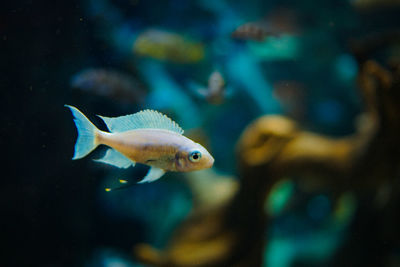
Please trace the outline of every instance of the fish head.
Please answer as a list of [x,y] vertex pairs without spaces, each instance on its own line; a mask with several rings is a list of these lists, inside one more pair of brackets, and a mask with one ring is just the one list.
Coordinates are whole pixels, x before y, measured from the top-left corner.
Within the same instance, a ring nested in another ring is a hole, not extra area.
[[194,145],[186,148],[180,151],[176,155],[176,160],[175,158],[177,172],[178,171],[186,172],[205,169],[213,167],[214,159],[208,151],[202,146],[200,144],[194,143]]

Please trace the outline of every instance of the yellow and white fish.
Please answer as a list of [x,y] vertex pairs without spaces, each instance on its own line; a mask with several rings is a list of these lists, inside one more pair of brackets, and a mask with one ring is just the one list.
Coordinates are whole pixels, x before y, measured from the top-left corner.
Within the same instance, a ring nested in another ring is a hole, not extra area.
[[113,165],[120,168],[127,168],[135,165],[136,162],[148,165],[151,167],[146,176],[138,183],[151,182],[157,180],[167,171],[184,172],[199,170],[212,167],[214,160],[210,154],[204,147],[184,136],[182,128],[168,117],[154,110],[146,110],[133,114],[114,118],[99,116],[106,124],[110,132],[105,132],[98,129],[88,119],[83,113],[73,106],[64,105],[70,109],[74,117],[74,121],[78,131],[78,137],[75,145],[74,160],[82,158],[86,156],[98,146],[102,144],[110,147],[102,158],[95,161]]

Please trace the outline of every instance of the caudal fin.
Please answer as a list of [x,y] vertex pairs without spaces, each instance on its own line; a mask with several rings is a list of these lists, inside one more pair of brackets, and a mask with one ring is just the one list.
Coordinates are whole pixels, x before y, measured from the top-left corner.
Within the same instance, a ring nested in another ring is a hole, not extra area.
[[68,107],[71,111],[74,117],[74,121],[77,128],[78,134],[77,140],[75,146],[75,150],[74,155],[72,159],[74,160],[79,159],[84,157],[97,147],[96,138],[96,134],[99,130],[94,126],[84,114],[74,107],[69,105],[65,105],[65,107]]

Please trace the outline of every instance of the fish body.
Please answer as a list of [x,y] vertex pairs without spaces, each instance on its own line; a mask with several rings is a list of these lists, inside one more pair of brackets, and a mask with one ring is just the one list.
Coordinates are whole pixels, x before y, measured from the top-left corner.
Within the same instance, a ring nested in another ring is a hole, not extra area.
[[218,71],[214,71],[210,76],[208,80],[208,87],[206,88],[201,87],[196,90],[198,95],[199,95],[205,98],[209,103],[217,105],[217,104],[221,104],[224,100],[226,95],[226,86],[225,81],[220,72]]
[[138,129],[119,133],[113,133],[111,134],[103,132],[98,133],[97,138],[97,142],[113,148],[125,156],[133,161],[162,169],[166,171],[171,171],[186,172],[200,169],[207,167],[211,167],[213,161],[208,161],[209,166],[208,165],[196,164],[190,165],[190,161],[185,160],[189,158],[189,152],[195,148],[205,156],[211,157],[205,149],[183,135],[171,131],[160,129]]
[[141,84],[134,78],[129,75],[114,70],[98,69],[90,68],[84,70],[73,76],[71,80],[71,87],[85,93],[113,99],[121,102],[130,103],[138,103],[143,102],[145,94],[145,90]]
[[242,25],[237,28],[236,28],[234,32],[232,32],[231,37],[235,39],[247,40],[251,40],[255,41],[262,42],[268,37],[273,36],[277,36],[277,33],[275,33],[269,30],[261,23],[254,22],[250,22]]
[[139,35],[133,45],[133,51],[136,55],[153,58],[158,60],[184,64],[191,63],[196,63],[204,59],[205,53],[205,49],[202,43],[196,42],[186,38],[179,34],[171,32],[154,29],[149,29]]
[[210,76],[208,82],[208,86],[209,92],[208,97],[210,102],[219,103],[223,101],[225,94],[225,81],[220,72],[218,71],[214,71]]
[[100,116],[106,124],[110,132],[102,131],[98,129],[75,107],[66,105],[73,114],[75,123],[78,131],[78,138],[75,147],[75,151],[73,159],[83,158],[87,155],[99,145],[105,145],[110,147],[104,156],[96,161],[113,165],[120,168],[127,168],[135,165],[136,162],[145,164],[151,167],[148,173],[141,182],[151,182],[158,179],[167,171],[185,172],[198,170],[209,168],[213,165],[214,159],[204,147],[197,143],[182,135],[183,131],[176,123],[164,115],[156,111],[150,110],[143,111],[130,115],[113,118],[105,117]]

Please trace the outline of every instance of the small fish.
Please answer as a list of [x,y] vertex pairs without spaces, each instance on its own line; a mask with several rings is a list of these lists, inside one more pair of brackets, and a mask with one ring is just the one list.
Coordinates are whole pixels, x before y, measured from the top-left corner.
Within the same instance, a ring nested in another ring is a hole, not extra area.
[[218,71],[214,71],[210,76],[208,82],[208,87],[206,88],[201,88],[197,89],[197,93],[207,99],[208,102],[212,104],[221,104],[223,101],[225,97],[226,93],[226,86],[225,81],[220,72]]
[[[136,162],[147,165],[151,167],[146,176],[138,183],[151,182],[157,180],[167,171],[186,172],[204,169],[212,167],[214,160],[210,154],[204,147],[184,136],[182,128],[168,117],[154,110],[146,110],[133,114],[114,118],[99,116],[106,124],[110,132],[101,131],[89,121],[87,117],[76,108],[72,106],[64,105],[70,109],[74,117],[74,121],[78,131],[78,137],[75,145],[74,160],[82,158],[87,155],[99,145],[103,144],[110,147],[102,158],[95,160],[96,161],[112,165],[121,168],[127,168],[135,165]],[[124,184],[128,181],[120,179],[120,183]],[[106,191],[110,191],[109,187]]]
[[121,102],[130,103],[138,103],[143,102],[145,95],[145,90],[142,84],[130,75],[119,72],[120,71],[103,69],[90,68],[82,71],[72,77],[71,82],[71,87],[85,93],[113,99]]
[[263,24],[255,22],[250,22],[244,24],[240,26],[233,32],[232,31],[231,37],[235,39],[247,40],[251,40],[261,42],[265,40],[265,38],[272,36],[277,36],[277,33],[275,33],[267,29]]
[[140,34],[135,41],[133,47],[133,51],[136,55],[140,56],[153,58],[162,61],[184,64],[196,63],[202,60],[205,56],[205,49],[203,44],[192,40],[177,33],[154,29],[148,29]]

